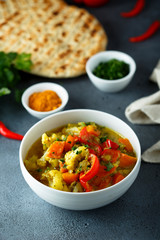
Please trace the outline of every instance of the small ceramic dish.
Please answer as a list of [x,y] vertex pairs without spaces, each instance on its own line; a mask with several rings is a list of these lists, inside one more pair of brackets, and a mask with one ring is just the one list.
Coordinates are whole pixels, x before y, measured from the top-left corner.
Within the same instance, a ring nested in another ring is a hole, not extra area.
[[[86,210],[98,208],[108,204],[114,201],[123,195],[131,186],[135,180],[139,172],[140,167],[141,163],[141,149],[139,141],[136,135],[132,129],[124,122],[120,119],[110,114],[103,112],[94,110],[86,109],[79,109],[75,110],[70,110],[57,113],[47,117],[43,119],[30,128],[23,138],[19,151],[20,165],[23,176],[26,181],[31,188],[39,197],[53,205],[63,208],[73,210]],[[130,173],[123,180],[116,184],[107,188],[100,190],[96,191],[79,193],[62,191],[54,189],[43,184],[35,179],[27,170],[25,166],[24,161],[29,150],[35,141],[41,137],[44,132],[50,131],[55,128],[61,127],[69,123],[83,122],[88,122],[94,122],[93,121],[102,126],[106,126],[111,129],[123,136],[129,139],[135,151],[137,158],[136,164]]]
[[[49,82],[45,82],[43,83],[39,83],[31,86],[27,89],[25,91],[22,96],[22,103],[25,109],[32,115],[37,118],[41,119],[45,117],[63,110],[67,103],[69,98],[68,91],[67,93],[66,89],[59,85],[54,83]],[[36,111],[30,108],[29,105],[29,99],[30,95],[36,92],[41,92],[45,90],[51,90],[57,93],[57,95],[61,98],[62,102],[62,103],[59,107],[54,110],[45,112],[40,111]]]
[[[117,92],[122,90],[129,84],[133,77],[135,73],[136,69],[136,64],[133,58],[127,54],[119,51],[103,51],[105,52],[101,52],[94,55],[87,61],[86,66],[86,71],[88,75],[89,78],[94,85],[96,87],[100,90],[104,92]],[[106,62],[112,59],[116,59],[122,61],[123,61],[128,64],[129,64],[129,74],[124,77],[119,79],[113,80],[109,80],[103,79],[98,77],[93,74],[93,70],[102,62]]]

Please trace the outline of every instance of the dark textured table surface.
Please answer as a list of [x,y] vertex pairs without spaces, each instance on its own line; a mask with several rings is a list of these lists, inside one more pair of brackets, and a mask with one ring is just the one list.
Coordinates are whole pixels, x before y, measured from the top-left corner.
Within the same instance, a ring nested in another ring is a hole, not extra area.
[[[160,239],[160,175],[159,173],[160,165],[156,164],[149,164],[142,162],[141,168],[138,177],[126,194],[116,201],[104,207],[95,210],[85,211],[70,211],[55,207],[47,203],[34,194],[25,181],[21,173],[19,163],[19,151],[20,141],[12,140],[0,136],[0,240],[19,240],[46,239],[50,240],[75,239],[85,239],[89,240],[93,239],[102,240],[109,239],[130,240],[135,239],[156,240]],[[51,81],[60,84],[66,88],[70,97],[66,109],[74,109],[78,108],[93,109],[104,111],[114,115],[125,121],[136,132],[141,144],[142,152],[155,143],[160,139],[160,125],[132,125],[126,118],[124,114],[125,108],[133,101],[138,99],[143,96],[147,96],[158,91],[157,85],[149,81],[149,77],[160,56],[160,31],[155,34],[152,38],[140,43],[131,43],[128,41],[129,37],[138,35],[145,31],[152,22],[160,17],[160,7],[159,0],[147,1],[144,9],[138,16],[128,19],[120,17],[120,13],[131,9],[136,1],[128,1],[110,0],[105,6],[97,8],[87,8],[89,12],[95,15],[105,28],[109,41],[107,49],[123,51],[129,54],[135,59],[137,66],[137,70],[134,79],[124,91],[110,94],[101,92],[93,86],[86,75],[77,78],[69,79],[46,79],[29,75],[22,74],[23,80],[20,87],[28,87],[33,84],[45,81]],[[12,95],[0,98],[0,120],[4,122],[9,128],[21,134],[25,134],[30,127],[38,121],[38,120],[27,113],[23,107],[15,102]]]

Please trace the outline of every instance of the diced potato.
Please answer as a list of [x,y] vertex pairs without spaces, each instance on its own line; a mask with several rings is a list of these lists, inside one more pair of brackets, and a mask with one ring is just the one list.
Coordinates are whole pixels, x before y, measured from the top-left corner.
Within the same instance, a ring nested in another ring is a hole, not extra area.
[[42,158],[37,160],[37,165],[40,167],[45,167],[47,163],[44,159],[43,161]]
[[83,192],[83,189],[80,183],[78,182],[73,182],[70,186],[72,192]]
[[69,191],[69,190],[67,186],[62,177],[62,175],[60,171],[56,170],[53,170],[49,171],[45,173],[42,174],[42,179],[47,179],[50,187],[51,187],[58,190]]

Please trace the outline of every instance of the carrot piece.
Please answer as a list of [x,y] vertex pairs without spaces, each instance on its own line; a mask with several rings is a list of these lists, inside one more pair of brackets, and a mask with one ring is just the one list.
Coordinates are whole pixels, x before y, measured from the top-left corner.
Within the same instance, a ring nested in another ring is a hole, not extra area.
[[79,174],[66,172],[64,173],[62,173],[63,180],[68,184],[72,184],[71,183],[78,180]]
[[113,184],[115,184],[119,182],[124,179],[124,176],[122,174],[118,173],[116,173],[113,177]]
[[124,154],[122,152],[120,159],[119,167],[125,168],[126,167],[130,167],[134,165],[136,163],[137,159],[138,158],[130,156],[126,154]]
[[61,158],[62,154],[64,149],[65,143],[64,141],[57,141],[53,142],[51,146],[49,148],[47,155],[47,157],[54,158],[59,158],[57,159]]
[[129,140],[126,138],[122,139],[124,138],[120,138],[118,141],[124,145],[125,145],[125,147],[128,152],[132,152],[133,150],[133,148]]
[[66,152],[70,151],[74,144],[75,140],[76,139],[72,136],[70,135],[69,134],[65,143],[65,152]]
[[68,169],[66,168],[64,168],[64,163],[60,162],[59,165],[61,174],[62,173],[68,172]]

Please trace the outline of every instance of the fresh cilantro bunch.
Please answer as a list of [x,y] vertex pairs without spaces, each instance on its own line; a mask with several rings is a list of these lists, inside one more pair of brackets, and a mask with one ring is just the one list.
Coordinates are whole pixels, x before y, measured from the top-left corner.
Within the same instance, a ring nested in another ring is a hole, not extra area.
[[31,54],[23,53],[19,54],[15,52],[6,53],[4,52],[0,52],[0,96],[2,96],[10,93],[12,89],[16,91],[15,92],[17,91],[16,86],[17,84],[21,79],[19,72],[19,70],[21,70],[29,72],[31,68],[32,64],[31,58]]

